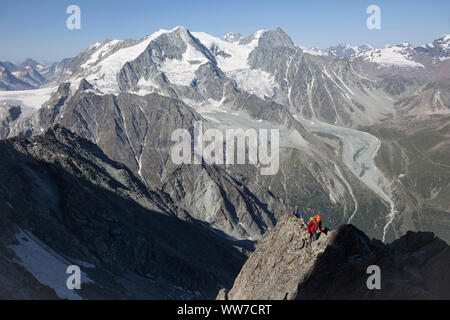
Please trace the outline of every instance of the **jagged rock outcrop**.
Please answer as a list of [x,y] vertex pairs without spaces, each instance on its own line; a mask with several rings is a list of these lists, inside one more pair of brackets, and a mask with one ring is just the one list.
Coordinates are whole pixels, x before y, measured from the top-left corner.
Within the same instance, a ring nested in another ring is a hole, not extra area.
[[19,119],[22,113],[21,107],[19,106],[7,105],[6,106],[4,113],[3,118],[0,123],[0,137],[7,137],[11,130],[11,126]]
[[[321,236],[318,241],[309,246],[303,220],[287,215],[282,217],[276,227],[260,241],[257,248],[247,261],[236,280],[233,287],[228,293],[222,290],[217,298],[234,300],[247,299],[440,299],[450,299],[450,276],[446,270],[450,262],[450,248],[444,241],[437,238],[431,233],[417,233],[409,232],[404,236],[390,244],[385,244],[377,240],[372,240],[352,225],[342,225],[338,229]],[[368,274],[366,269],[372,265],[378,265],[381,270],[381,290],[368,290],[367,285]]]

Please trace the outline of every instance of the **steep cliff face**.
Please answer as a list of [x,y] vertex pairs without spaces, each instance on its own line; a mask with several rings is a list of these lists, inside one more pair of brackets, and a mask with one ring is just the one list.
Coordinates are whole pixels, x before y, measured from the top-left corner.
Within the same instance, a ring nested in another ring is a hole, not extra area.
[[[415,299],[450,299],[450,276],[446,270],[450,261],[450,250],[447,244],[430,233],[416,233],[410,232],[401,238],[387,245],[377,240],[372,240],[352,225],[342,225],[338,229],[321,236],[317,241],[308,246],[308,237],[303,220],[290,216],[283,216],[275,228],[263,238],[244,266],[229,293],[222,290],[217,298],[234,300],[247,299]],[[372,265],[380,266],[381,290],[368,290],[367,281],[372,274],[367,274],[367,268]]]

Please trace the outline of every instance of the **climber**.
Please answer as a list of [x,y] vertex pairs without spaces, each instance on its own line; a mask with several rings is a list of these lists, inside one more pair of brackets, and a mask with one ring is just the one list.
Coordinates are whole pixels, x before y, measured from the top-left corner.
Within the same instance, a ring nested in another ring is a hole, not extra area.
[[313,218],[311,217],[308,224],[307,228],[309,237],[309,244],[310,244],[314,241],[318,240],[318,239],[320,235],[323,231],[322,226],[322,220],[320,215],[317,215]]
[[294,209],[293,207],[293,212],[294,216],[296,216],[298,218],[303,217],[303,213],[299,210],[297,205],[295,205]]

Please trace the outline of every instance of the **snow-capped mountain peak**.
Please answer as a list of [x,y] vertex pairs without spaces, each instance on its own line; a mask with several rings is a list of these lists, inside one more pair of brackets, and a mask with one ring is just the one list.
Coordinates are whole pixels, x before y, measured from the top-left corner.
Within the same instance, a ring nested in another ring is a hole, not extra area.
[[357,47],[353,47],[345,43],[342,43],[337,46],[333,47],[332,47],[328,49],[329,55],[333,56],[340,57],[350,56],[358,52],[358,48]]
[[358,50],[361,51],[366,51],[374,49],[375,48],[368,44],[363,44],[359,46],[358,45]]
[[253,34],[247,38],[240,37],[240,40],[229,41],[230,37],[227,39],[222,39],[214,37],[206,33],[200,32],[194,32],[193,35],[206,47],[216,53],[216,58],[220,69],[225,72],[228,72],[236,70],[249,68],[247,60],[250,53],[258,44],[259,39],[265,31],[261,30]]
[[[137,41],[129,40],[109,40],[102,43],[96,43],[92,45],[75,59],[77,63],[73,64],[64,74],[65,81],[73,82],[75,87],[84,78],[105,94],[110,93],[116,94],[122,91],[119,82],[118,77],[126,64],[135,61],[142,55],[149,56],[145,68],[151,68],[150,74],[152,78],[160,74],[173,85],[184,86],[190,86],[197,77],[197,73],[203,65],[210,64],[217,67],[229,77],[241,84],[244,78],[253,77],[256,83],[263,81],[267,85],[268,79],[263,75],[261,80],[250,67],[247,62],[249,55],[259,44],[261,38],[268,32],[262,29],[245,38],[238,34],[229,33],[223,38],[218,38],[202,32],[191,32],[184,27],[179,26],[169,30],[161,29]],[[148,92],[143,88],[149,88],[152,93],[159,85],[155,84],[153,80],[149,78],[148,74],[138,76],[145,78],[140,82],[145,85],[137,87],[136,91],[142,93]],[[258,93],[257,89],[254,93]],[[265,94],[267,90],[263,90]]]
[[[92,45],[83,53],[79,57],[80,62],[78,67],[73,65],[71,70],[67,70],[65,76],[71,81],[76,83],[85,78],[100,90],[105,93],[118,93],[120,90],[116,76],[125,64],[136,59],[149,48],[150,44],[164,35],[172,35],[173,39],[171,40],[175,45],[183,42],[186,47],[186,56],[182,59],[173,59],[169,53],[162,61],[160,57],[154,57],[155,61],[159,59],[159,63],[162,71],[165,71],[169,75],[175,70],[185,73],[190,66],[192,61],[202,62],[206,62],[207,59],[197,50],[193,48],[193,43],[190,32],[184,27],[179,26],[170,30],[160,29],[153,33],[137,41],[129,40],[108,40],[102,43],[96,43]],[[173,78],[174,82],[187,82],[186,77],[182,76],[177,79]]]
[[425,67],[420,63],[414,61],[414,50],[412,46],[408,42],[404,42],[397,45],[387,45],[383,48],[376,48],[366,51],[360,52],[352,57],[354,59],[360,59],[386,67],[402,67],[421,68]]
[[444,35],[435,41],[435,43],[443,49],[448,50],[450,50],[450,35],[448,34],[446,34]]
[[449,49],[450,47],[450,35],[448,34],[444,34],[444,35],[434,41],[424,45],[418,46],[421,48],[425,48],[429,47],[432,48],[436,46],[437,46],[441,47],[445,49]]
[[437,62],[446,60],[450,59],[450,34],[444,34],[444,35],[430,43],[416,47],[416,51],[423,53],[434,58]]
[[322,50],[322,49],[318,47],[314,47],[308,48],[302,46],[298,46],[303,52],[311,55],[318,56],[326,56],[328,55],[326,51],[327,50]]
[[21,66],[26,67],[37,68],[35,67],[41,66],[39,67],[44,67],[43,65],[38,62],[37,62],[34,60],[30,58],[26,59],[22,64],[21,62]]
[[359,46],[352,46],[346,43],[342,43],[338,45],[330,47],[326,49],[322,49],[317,47],[308,48],[300,47],[304,52],[313,55],[317,56],[332,57],[350,57],[360,53],[366,51],[373,49],[374,48],[366,44]]
[[223,37],[223,40],[227,41],[232,43],[240,41],[243,37],[240,33],[236,33],[230,32]]
[[403,42],[397,45],[392,45],[388,44],[383,48],[375,48],[367,44],[365,44],[358,46],[354,46],[344,43],[323,50],[318,48],[314,48],[308,49],[302,48],[304,52],[317,56],[332,57],[346,57],[352,60],[359,59],[380,65],[386,67],[396,66],[397,67],[411,67],[415,68],[419,67],[423,67],[423,65],[413,60],[414,53],[414,49],[409,42]]
[[407,48],[412,48],[412,45],[409,43],[407,42],[403,42],[397,45],[398,47]]

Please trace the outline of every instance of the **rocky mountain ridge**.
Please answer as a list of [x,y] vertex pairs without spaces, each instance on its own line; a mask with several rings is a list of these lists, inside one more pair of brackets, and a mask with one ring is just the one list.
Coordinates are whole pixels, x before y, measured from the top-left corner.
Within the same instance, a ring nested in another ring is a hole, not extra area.
[[[390,244],[384,244],[380,241],[370,239],[362,232],[351,225],[343,225],[327,234],[322,234],[317,241],[308,246],[308,237],[303,220],[290,215],[282,216],[276,227],[263,238],[245,264],[230,291],[222,290],[217,299],[245,300],[322,299],[448,299],[450,295],[450,278],[445,269],[450,261],[450,247],[431,233],[423,232],[409,232],[399,239]],[[368,266],[376,265],[380,268],[381,289],[371,291],[367,286],[367,280],[373,272],[367,273]]]
[[[214,296],[221,285],[230,284],[246,257],[245,250],[239,243],[228,240],[191,216],[172,202],[169,196],[160,190],[150,190],[123,165],[108,159],[97,146],[75,135],[61,126],[55,126],[43,134],[30,139],[16,138],[1,141],[0,222],[2,232],[0,238],[0,268],[7,271],[1,273],[0,280],[2,287],[0,297],[10,299],[40,299],[44,298],[89,299],[151,299],[210,298]],[[66,268],[70,265],[78,265],[82,270],[82,290],[71,291],[66,288]],[[244,246],[251,249],[251,243]]]

